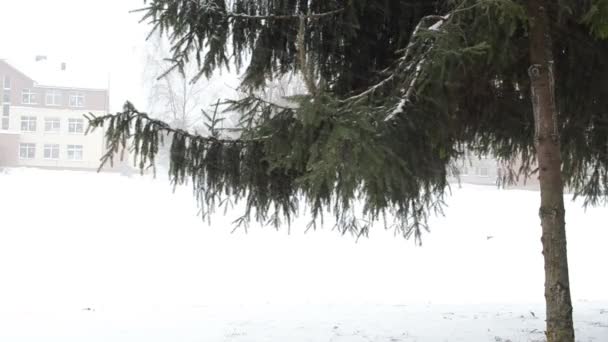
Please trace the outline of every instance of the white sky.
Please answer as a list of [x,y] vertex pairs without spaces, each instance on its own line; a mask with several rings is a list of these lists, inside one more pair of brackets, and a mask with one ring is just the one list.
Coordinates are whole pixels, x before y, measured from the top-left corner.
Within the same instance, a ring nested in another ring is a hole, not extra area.
[[37,55],[46,55],[50,58],[72,60],[88,65],[97,73],[108,73],[110,80],[111,111],[118,111],[125,100],[129,100],[139,107],[145,106],[142,82],[142,64],[141,53],[149,26],[139,22],[142,13],[129,13],[129,11],[145,6],[142,0],[0,0],[0,35],[2,39],[0,46],[0,57],[11,60],[23,58],[33,58]]

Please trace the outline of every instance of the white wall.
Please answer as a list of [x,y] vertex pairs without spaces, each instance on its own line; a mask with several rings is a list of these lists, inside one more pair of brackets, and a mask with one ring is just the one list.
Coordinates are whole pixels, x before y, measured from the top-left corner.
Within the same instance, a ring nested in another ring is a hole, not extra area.
[[[24,166],[50,167],[69,168],[86,168],[97,169],[100,163],[99,160],[104,151],[102,130],[98,130],[87,135],[83,133],[68,133],[68,119],[73,118],[75,119],[80,118],[84,120],[84,132],[88,126],[83,114],[90,112],[96,115],[104,115],[104,111],[90,111],[83,109],[62,109],[38,108],[15,106],[11,106],[10,121],[10,125],[9,130],[20,132],[19,143],[32,143],[36,144],[36,151],[34,159],[24,159],[18,158],[19,165]],[[36,116],[36,132],[21,132],[21,116]],[[79,161],[72,160],[68,160],[67,151],[67,145],[83,145],[83,159]],[[59,144],[59,159],[55,160],[48,160],[44,159],[44,144]],[[45,118],[60,118],[60,128],[59,132],[45,132]],[[19,156],[19,149],[13,152]]]

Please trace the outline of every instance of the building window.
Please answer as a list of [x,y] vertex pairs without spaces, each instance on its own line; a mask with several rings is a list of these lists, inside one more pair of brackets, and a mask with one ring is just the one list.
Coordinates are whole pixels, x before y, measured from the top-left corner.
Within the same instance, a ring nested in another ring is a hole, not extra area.
[[19,155],[21,159],[34,159],[35,157],[35,144],[31,143],[21,143],[19,149]]
[[35,132],[36,130],[36,117],[34,116],[22,116],[21,119],[21,131],[28,132]]
[[11,80],[10,76],[4,76],[3,83],[3,88],[6,90],[10,90],[11,88]]
[[60,91],[58,90],[48,90],[46,93],[46,105],[54,106],[58,106],[61,105],[62,95]]
[[30,89],[26,89],[28,88],[22,90],[22,103],[25,104],[36,104],[37,102],[37,94],[35,93]]
[[487,167],[480,167],[479,170],[479,176],[486,177],[490,176],[489,175],[489,171]]
[[5,104],[10,103],[10,90],[4,90],[3,93],[2,98],[2,102]]
[[[2,117],[0,124],[0,129],[4,130],[8,130],[9,128],[10,105],[6,103],[5,102],[2,106],[2,113],[1,117]],[[7,94],[7,91],[5,91],[4,94]]]
[[59,152],[60,148],[58,144],[45,144],[44,147],[44,159],[59,159]]
[[83,133],[84,131],[84,124],[83,119],[68,119],[68,132],[71,133]]
[[83,146],[81,145],[67,145],[67,159],[70,160],[74,160],[78,161],[83,159]]
[[85,99],[84,93],[73,93],[69,95],[69,106],[72,107],[84,107]]
[[58,118],[45,118],[45,132],[54,132],[56,133],[60,131],[60,119]]

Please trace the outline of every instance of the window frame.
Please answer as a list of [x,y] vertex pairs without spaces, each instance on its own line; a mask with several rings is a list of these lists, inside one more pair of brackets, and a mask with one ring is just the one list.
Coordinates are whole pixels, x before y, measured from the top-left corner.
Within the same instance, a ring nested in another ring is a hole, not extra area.
[[[3,80],[3,84],[2,88],[5,90],[10,90],[11,88],[11,83],[12,83],[11,79],[9,75],[4,75]],[[7,84],[7,82],[8,83],[8,87]],[[8,79],[8,82],[7,81]]]
[[[22,91],[22,97],[21,95],[22,104],[33,105],[38,104],[37,99],[37,95],[39,94],[35,92],[30,88],[24,88]],[[27,95],[28,100],[26,103],[25,99]]]
[[[74,108],[84,108],[85,106],[85,93],[83,92],[71,92],[68,97],[68,106]],[[75,100],[77,101],[73,102],[74,99],[81,99],[81,101]]]
[[[19,159],[24,160],[32,160],[36,158],[36,144],[34,143],[20,143],[19,146]],[[25,151],[25,155],[24,157],[23,151]],[[30,153],[31,151],[31,155],[30,157]]]
[[[66,156],[67,160],[72,161],[83,161],[84,159],[84,149],[83,145],[75,145],[71,144],[66,146]],[[76,158],[76,156],[79,151],[80,159]]]
[[[50,106],[61,106],[62,104],[62,100],[63,94],[60,90],[54,89],[50,89],[45,92],[45,105]],[[53,99],[52,103],[51,101],[50,103],[49,98]]]
[[[80,118],[68,118],[68,133],[71,134],[84,134],[84,120]],[[72,131],[72,127],[76,127],[80,127],[80,131]],[[75,124],[75,126],[73,126],[73,122],[75,121],[79,122],[79,126],[78,124]]]
[[[20,131],[23,132],[27,132],[32,133],[37,131],[37,118],[36,116],[26,115],[22,115],[20,118]],[[27,129],[23,130],[24,125],[24,121],[27,122]],[[31,125],[33,121],[33,129],[31,129]]]
[[[48,160],[59,160],[60,156],[60,145],[58,144],[44,144],[43,151],[43,159]],[[50,156],[47,157],[47,151],[50,151]],[[56,152],[56,156],[54,156],[54,152]]]
[[[45,117],[44,120],[44,132],[47,133],[60,133],[61,131],[61,119],[58,117]],[[56,123],[58,124],[56,129],[47,130],[48,126],[49,122]]]

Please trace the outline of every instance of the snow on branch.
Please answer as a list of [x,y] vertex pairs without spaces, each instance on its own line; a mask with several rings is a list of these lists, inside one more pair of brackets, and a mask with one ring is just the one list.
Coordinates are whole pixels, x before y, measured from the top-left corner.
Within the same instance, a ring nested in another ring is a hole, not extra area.
[[[420,45],[420,41],[416,39],[420,34],[423,29],[431,31],[438,31],[451,16],[451,12],[445,15],[429,15],[421,18],[413,31],[408,45],[404,49],[397,51],[404,54],[399,60],[401,66],[405,65],[403,72],[407,73],[414,67],[414,73],[413,77],[409,83],[409,87],[405,92],[405,96],[394,111],[384,120],[389,121],[397,114],[403,110],[405,105],[409,102],[413,93],[413,89],[419,78],[424,64],[426,63],[426,56],[432,47],[431,43],[422,57],[415,63],[411,61],[416,59],[413,55],[413,50]],[[392,81],[396,78],[396,72],[393,72],[392,74],[373,86],[358,94],[343,100],[342,102],[357,102],[372,94]],[[436,21],[430,26],[429,21]]]
[[444,16],[440,16],[440,19],[435,23],[428,28],[428,30],[433,31],[439,31],[439,30],[448,19],[450,18],[451,14],[448,14]]
[[383,120],[388,121],[392,120],[395,116],[404,111],[406,105],[411,103],[411,98],[413,94],[415,87],[416,83],[417,83],[421,73],[423,65],[426,63],[426,58],[422,58],[416,63],[416,67],[412,78],[409,83],[408,87],[403,97],[400,101],[396,108]]
[[[403,97],[400,101],[397,106],[385,119],[385,121],[391,121],[395,116],[404,111],[406,105],[410,103],[415,89],[415,86],[419,79],[424,65],[427,61],[427,56],[429,52],[433,47],[433,42],[430,42],[429,46],[416,63],[408,63],[405,69],[405,72],[409,72],[414,65],[415,67],[414,72]],[[438,31],[451,16],[451,12],[443,16],[435,15],[430,15],[422,18],[416,27],[413,33],[409,43],[401,60],[405,62],[408,60],[416,43],[415,39],[413,39],[419,32],[423,26],[424,23],[430,20],[436,20],[435,23],[427,27],[427,30],[432,31]]]
[[395,78],[395,74],[391,74],[390,76],[381,81],[375,85],[362,92],[358,94],[345,99],[340,102],[346,103],[349,102],[357,102],[362,99],[369,95],[373,94],[374,92],[380,88],[384,87],[384,86]]

